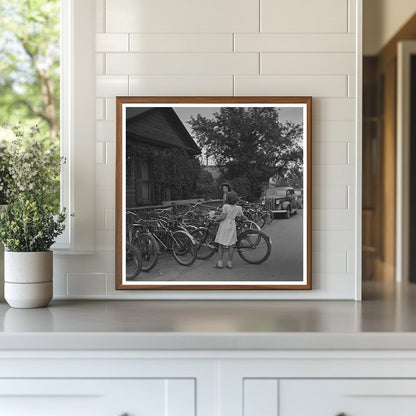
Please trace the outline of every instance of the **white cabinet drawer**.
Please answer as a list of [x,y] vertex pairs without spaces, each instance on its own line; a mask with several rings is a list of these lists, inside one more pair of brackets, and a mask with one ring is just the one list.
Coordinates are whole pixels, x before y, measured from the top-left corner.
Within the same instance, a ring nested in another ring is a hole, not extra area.
[[0,414],[10,416],[32,416],[36,415],[49,416],[89,416],[93,415],[108,416],[142,416],[195,416],[195,379],[111,379],[107,380],[99,379],[80,379],[64,380],[48,379],[0,380]]
[[373,415],[382,416],[414,416],[416,412],[416,380],[363,380],[279,380],[279,416],[297,416],[301,415],[314,416],[335,416],[341,414],[348,416],[369,416]]

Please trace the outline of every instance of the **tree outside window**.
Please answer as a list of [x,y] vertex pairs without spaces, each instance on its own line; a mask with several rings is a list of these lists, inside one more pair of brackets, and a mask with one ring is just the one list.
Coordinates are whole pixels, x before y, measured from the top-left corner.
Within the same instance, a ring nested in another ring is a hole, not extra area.
[[60,130],[60,0],[0,0],[0,127],[3,133],[0,138],[4,142],[10,136],[9,132],[15,126],[20,124],[25,128],[30,128],[36,125],[41,132],[40,136],[50,150],[59,154]]

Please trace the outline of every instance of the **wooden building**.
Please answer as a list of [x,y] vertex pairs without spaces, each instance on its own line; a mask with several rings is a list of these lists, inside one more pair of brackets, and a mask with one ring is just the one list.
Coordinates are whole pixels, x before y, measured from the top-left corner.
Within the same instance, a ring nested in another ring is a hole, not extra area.
[[186,174],[186,166],[193,168],[200,165],[195,156],[201,153],[199,148],[180,119],[172,108],[166,107],[145,108],[141,107],[131,107],[127,109],[126,120],[126,207],[133,207],[148,205],[155,205],[171,199],[183,199],[187,197],[181,190],[184,181],[191,180],[192,173]]

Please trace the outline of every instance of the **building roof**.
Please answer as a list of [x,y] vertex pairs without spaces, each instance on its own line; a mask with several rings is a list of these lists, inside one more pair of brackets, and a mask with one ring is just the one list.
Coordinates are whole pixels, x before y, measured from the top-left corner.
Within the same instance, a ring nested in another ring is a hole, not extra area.
[[154,145],[167,148],[174,147],[186,149],[190,154],[200,154],[201,151],[184,125],[175,112],[171,107],[128,107],[126,111],[126,138],[135,141]]

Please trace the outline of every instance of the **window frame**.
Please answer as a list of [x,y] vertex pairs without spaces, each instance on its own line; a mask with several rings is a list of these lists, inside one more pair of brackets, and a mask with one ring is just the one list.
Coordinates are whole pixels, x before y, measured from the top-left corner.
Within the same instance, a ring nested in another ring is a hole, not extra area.
[[58,254],[87,254],[95,252],[95,231],[96,227],[95,214],[95,108],[96,101],[95,84],[95,24],[91,25],[95,20],[95,0],[61,0],[61,82],[60,86],[61,128],[61,154],[66,160],[61,173],[61,206],[66,207],[68,214],[65,231],[51,248]]

